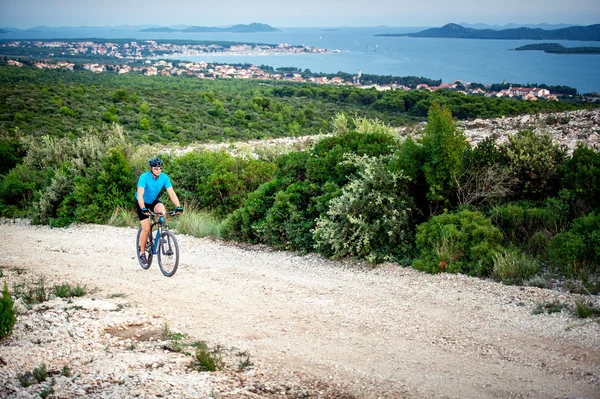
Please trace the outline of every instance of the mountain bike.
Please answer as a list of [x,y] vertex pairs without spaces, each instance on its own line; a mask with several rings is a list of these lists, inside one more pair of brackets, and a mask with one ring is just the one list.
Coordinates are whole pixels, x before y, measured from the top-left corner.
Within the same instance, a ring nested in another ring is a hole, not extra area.
[[[151,228],[146,245],[145,251],[147,259],[147,264],[142,263],[140,259],[140,254],[139,243],[142,230],[141,225],[138,229],[136,244],[136,250],[137,256],[140,266],[144,269],[148,269],[152,263],[154,255],[157,255],[159,267],[164,276],[170,277],[174,275],[177,270],[179,261],[179,250],[177,241],[173,233],[168,230],[168,226],[165,221],[163,213],[155,213],[150,211],[151,224]],[[173,217],[177,212],[174,211],[165,213]]]

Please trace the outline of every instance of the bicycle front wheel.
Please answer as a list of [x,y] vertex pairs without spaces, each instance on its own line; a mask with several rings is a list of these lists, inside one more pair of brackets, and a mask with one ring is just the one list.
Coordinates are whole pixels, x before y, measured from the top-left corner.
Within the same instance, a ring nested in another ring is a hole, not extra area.
[[158,259],[159,267],[164,276],[170,277],[174,275],[177,270],[179,259],[179,250],[177,241],[173,233],[166,231],[162,233],[157,253],[158,255]]
[[150,234],[147,241],[145,251],[148,262],[145,264],[141,262],[140,257],[139,243],[142,230],[139,226],[136,241],[136,253],[138,261],[140,265],[143,269],[147,269],[151,266],[153,258],[152,248],[153,244],[152,235]]

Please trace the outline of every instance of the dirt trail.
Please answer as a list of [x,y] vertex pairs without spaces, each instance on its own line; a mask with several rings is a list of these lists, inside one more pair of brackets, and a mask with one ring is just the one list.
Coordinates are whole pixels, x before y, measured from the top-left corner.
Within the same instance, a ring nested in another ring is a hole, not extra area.
[[[600,322],[575,318],[567,309],[559,313],[532,315],[532,311],[542,304],[558,301],[572,306],[577,296],[548,290],[508,286],[458,275],[429,275],[390,264],[373,269],[356,264],[328,261],[314,255],[301,256],[252,247],[242,248],[178,234],[182,254],[179,270],[173,278],[164,278],[155,264],[148,270],[140,269],[134,254],[135,229],[91,225],[55,229],[11,224],[1,226],[0,245],[3,266],[17,266],[58,278],[81,282],[106,294],[126,294],[129,300],[166,317],[171,325],[192,336],[245,350],[288,376],[296,372],[312,376],[328,384],[338,386],[358,397],[438,397],[454,398],[521,397],[600,398]],[[591,299],[600,306],[598,296]]]

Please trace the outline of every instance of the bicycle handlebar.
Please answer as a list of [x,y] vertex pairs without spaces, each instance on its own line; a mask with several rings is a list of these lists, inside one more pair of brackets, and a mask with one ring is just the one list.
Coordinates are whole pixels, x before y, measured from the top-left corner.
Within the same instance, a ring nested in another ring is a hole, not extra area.
[[154,216],[167,215],[172,216],[177,215],[177,211],[172,211],[164,213],[162,212],[155,213],[155,212],[148,210],[148,212],[149,216],[154,217]]

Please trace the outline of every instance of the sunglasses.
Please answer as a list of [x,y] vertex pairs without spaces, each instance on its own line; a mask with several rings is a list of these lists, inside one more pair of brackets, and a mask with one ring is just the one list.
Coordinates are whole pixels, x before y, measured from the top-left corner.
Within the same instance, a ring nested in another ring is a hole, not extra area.
[[162,167],[152,167],[153,170],[162,170]]

